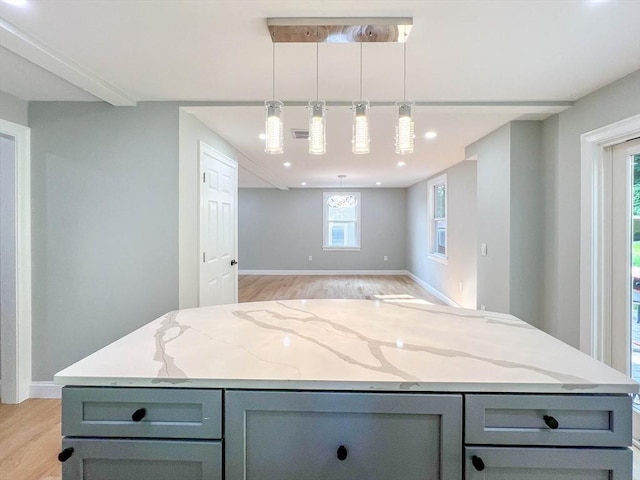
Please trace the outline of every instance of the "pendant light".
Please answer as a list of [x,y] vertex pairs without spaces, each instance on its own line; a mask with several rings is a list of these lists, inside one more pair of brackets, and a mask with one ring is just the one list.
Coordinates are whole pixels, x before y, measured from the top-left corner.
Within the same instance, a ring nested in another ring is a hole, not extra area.
[[283,104],[281,101],[275,99],[275,78],[276,74],[275,67],[275,35],[274,33],[272,58],[273,58],[273,84],[272,100],[268,100],[264,102],[266,111],[265,130],[265,147],[264,151],[269,154],[283,154],[283,149],[284,138],[283,131],[283,114],[282,110]]
[[309,154],[318,155],[326,154],[326,119],[325,115],[326,109],[326,102],[318,100],[319,80],[319,54],[318,29],[316,29],[316,101],[309,101],[309,139],[308,137]]
[[360,100],[352,102],[353,115],[352,150],[353,154],[366,154],[370,152],[370,141],[368,119],[368,114],[370,105],[368,100],[362,100],[362,49],[363,45],[360,41]]
[[396,102],[397,116],[395,143],[395,154],[410,154],[414,152],[414,140],[415,136],[414,129],[414,122],[412,118],[412,109],[415,103],[406,100],[406,38],[405,38],[403,50],[404,56],[403,89],[403,101]]

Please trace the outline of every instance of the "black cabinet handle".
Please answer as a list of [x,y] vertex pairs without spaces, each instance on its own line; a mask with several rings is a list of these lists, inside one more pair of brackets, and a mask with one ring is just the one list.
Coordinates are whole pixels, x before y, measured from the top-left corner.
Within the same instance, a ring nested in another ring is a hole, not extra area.
[[558,429],[559,425],[558,421],[552,416],[547,415],[543,415],[543,419],[546,425],[551,429]]
[[341,445],[337,450],[337,457],[340,461],[344,461],[347,457],[348,456],[348,452],[345,446]]
[[230,265],[233,266],[237,264],[238,263],[234,258],[232,261],[231,259]]
[[485,469],[485,465],[483,461],[480,457],[474,455],[471,459],[472,464],[477,471],[482,471]]
[[141,408],[137,410],[132,414],[131,418],[133,422],[139,422],[145,417],[146,413],[146,409],[145,408]]
[[72,455],[74,451],[74,448],[70,447],[68,447],[61,451],[58,455],[58,460],[61,462],[66,462]]

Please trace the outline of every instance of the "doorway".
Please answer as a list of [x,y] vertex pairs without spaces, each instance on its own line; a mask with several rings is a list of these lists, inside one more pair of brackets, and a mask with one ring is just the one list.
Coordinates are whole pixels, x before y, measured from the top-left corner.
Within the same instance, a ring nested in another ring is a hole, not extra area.
[[31,380],[31,247],[30,224],[31,220],[30,193],[30,128],[4,120],[0,120],[0,296],[0,354],[1,384],[0,395],[2,403],[19,403],[28,398]]

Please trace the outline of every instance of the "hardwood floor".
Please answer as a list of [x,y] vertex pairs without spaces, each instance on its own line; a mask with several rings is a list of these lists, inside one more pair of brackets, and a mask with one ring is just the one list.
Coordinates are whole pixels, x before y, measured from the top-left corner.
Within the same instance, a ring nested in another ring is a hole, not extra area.
[[443,305],[442,301],[430,294],[407,276],[371,275],[315,276],[260,276],[247,275],[239,277],[239,303],[266,300],[297,299],[385,299],[389,301],[424,301],[435,304]]
[[0,404],[0,480],[61,480],[61,466],[57,459],[61,446],[61,408],[59,399],[30,399],[18,405]]
[[[0,480],[61,480],[61,466],[57,459],[61,446],[60,420],[61,416],[60,399],[30,399],[18,405],[0,404]],[[406,276],[363,276],[348,275],[340,276],[239,276],[239,302],[267,300],[315,298],[333,298],[382,299],[389,301],[428,302],[438,304],[443,304]],[[640,480],[640,450],[634,448],[634,469],[633,480]]]

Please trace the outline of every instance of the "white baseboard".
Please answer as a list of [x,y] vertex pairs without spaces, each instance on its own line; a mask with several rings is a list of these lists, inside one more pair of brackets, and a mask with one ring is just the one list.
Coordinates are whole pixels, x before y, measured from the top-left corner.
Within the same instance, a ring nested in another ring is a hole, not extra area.
[[453,307],[462,307],[451,299],[439,291],[434,288],[418,277],[408,271],[405,273],[415,282],[430,293],[432,295],[442,301],[446,304]]
[[52,381],[33,381],[30,386],[30,398],[61,398],[62,386],[54,384]]
[[407,270],[239,270],[238,275],[280,275],[284,276],[291,275],[331,275],[335,276],[344,275],[407,275]]

